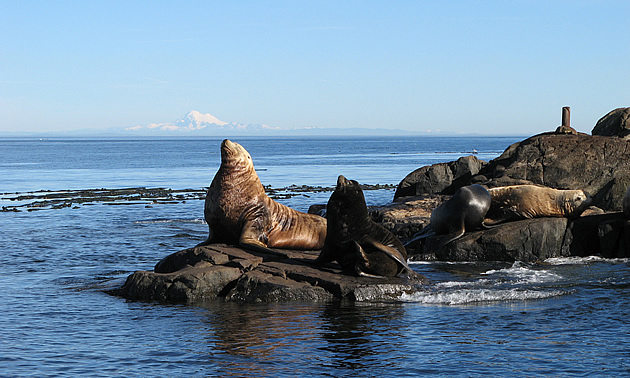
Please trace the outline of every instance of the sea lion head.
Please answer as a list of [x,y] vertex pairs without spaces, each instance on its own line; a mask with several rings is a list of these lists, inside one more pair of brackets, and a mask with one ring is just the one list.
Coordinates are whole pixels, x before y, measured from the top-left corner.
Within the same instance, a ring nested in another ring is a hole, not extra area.
[[581,213],[585,210],[591,205],[593,200],[591,196],[586,193],[582,190],[567,190],[564,195],[562,208],[564,211],[566,216],[571,218],[575,217],[579,217]]
[[354,180],[348,180],[341,174],[338,178],[336,187],[329,200],[327,211],[329,214],[332,210],[338,214],[349,214],[357,218],[367,217],[367,208],[363,192],[359,183]]
[[251,156],[246,149],[239,144],[231,141],[228,139],[224,139],[221,145],[221,164],[227,167],[232,167],[253,168],[253,164]]

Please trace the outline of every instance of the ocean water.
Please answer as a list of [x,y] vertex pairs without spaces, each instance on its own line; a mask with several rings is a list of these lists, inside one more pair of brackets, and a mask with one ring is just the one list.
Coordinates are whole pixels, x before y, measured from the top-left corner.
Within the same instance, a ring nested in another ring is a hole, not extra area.
[[[105,293],[107,289],[120,286],[133,270],[150,270],[162,257],[205,240],[207,228],[203,221],[203,200],[191,199],[176,201],[90,202],[57,209],[46,207],[34,211],[0,212],[0,330],[0,376],[221,376],[260,377],[329,376],[337,377],[442,375],[447,376],[630,376],[630,260],[605,260],[598,257],[553,259],[535,264],[416,262],[411,267],[432,281],[422,292],[385,302],[239,304],[213,301],[192,306],[128,301]],[[0,139],[0,206],[15,206],[17,193],[105,188],[154,187],[201,190],[209,184],[219,165],[219,139],[99,139]],[[424,165],[453,160],[476,151],[478,157],[489,161],[520,138],[429,138],[411,137],[371,138],[349,137],[345,138],[247,138],[236,140],[250,151],[263,184],[281,188],[297,185],[332,187],[339,173],[365,184],[397,184],[406,174]],[[325,203],[331,192],[305,192],[279,201],[304,212],[311,204]],[[366,191],[369,204],[383,204],[392,200],[393,189]]]

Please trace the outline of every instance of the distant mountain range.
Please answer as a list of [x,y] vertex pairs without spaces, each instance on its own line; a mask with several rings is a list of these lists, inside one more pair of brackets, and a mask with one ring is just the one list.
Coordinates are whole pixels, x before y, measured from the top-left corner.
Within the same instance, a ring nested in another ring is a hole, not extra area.
[[235,122],[225,122],[208,113],[204,114],[198,111],[191,111],[173,122],[163,123],[154,123],[123,128],[89,129],[55,132],[0,132],[0,137],[132,137],[183,137],[206,136],[218,137],[253,136],[373,136],[400,135],[415,135],[427,133],[416,133],[406,130],[399,129],[343,128],[298,127],[294,128],[286,128],[274,127],[263,124],[243,124]]
[[144,126],[140,126],[130,127],[125,129],[125,133],[136,133],[146,135],[224,135],[237,133],[240,134],[249,134],[253,133],[258,134],[270,131],[279,131],[281,129],[262,124],[242,124],[234,122],[225,122],[208,113],[204,114],[197,111],[192,111],[174,122],[168,123],[154,123]]
[[124,130],[126,135],[160,136],[164,135],[175,136],[224,136],[237,135],[241,136],[248,135],[254,136],[283,135],[371,135],[412,134],[405,130],[354,128],[324,128],[312,127],[286,128],[274,127],[264,124],[243,124],[235,122],[225,122],[208,113],[204,114],[197,111],[192,111],[174,122],[168,123],[154,123],[144,126],[129,127]]

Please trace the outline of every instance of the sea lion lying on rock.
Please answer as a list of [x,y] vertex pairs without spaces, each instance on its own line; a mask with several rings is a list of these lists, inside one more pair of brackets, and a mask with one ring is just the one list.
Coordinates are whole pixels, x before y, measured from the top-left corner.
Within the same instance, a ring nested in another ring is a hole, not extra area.
[[465,186],[458,189],[452,197],[438,206],[432,211],[429,225],[413,237],[406,245],[408,245],[420,239],[437,235],[448,235],[445,239],[441,241],[441,245],[445,245],[463,236],[466,231],[490,228],[484,222],[484,218],[490,206],[491,198],[490,194],[486,188],[480,185],[476,185]]
[[389,231],[376,223],[370,218],[362,190],[358,182],[353,180],[348,180],[341,174],[338,178],[337,185],[327,204],[327,234],[324,247],[316,262],[322,264],[336,260],[345,272],[352,272],[361,276],[394,277],[406,271],[412,273],[407,263],[407,253],[401,242]]
[[318,250],[323,247],[326,235],[326,219],[317,215],[302,213],[274,201],[267,196],[254,168],[250,154],[239,144],[226,139],[221,143],[221,165],[210,186],[205,201],[204,216],[209,228],[209,235],[206,241],[199,245],[204,245],[215,242],[223,242],[237,244],[245,248],[270,252],[269,248],[279,248],[313,250]]
[[486,216],[486,223],[491,225],[503,222],[541,217],[558,217],[577,218],[592,202],[592,198],[582,190],[562,190],[536,185],[512,185],[502,187],[490,188],[489,192],[492,199],[490,208]]

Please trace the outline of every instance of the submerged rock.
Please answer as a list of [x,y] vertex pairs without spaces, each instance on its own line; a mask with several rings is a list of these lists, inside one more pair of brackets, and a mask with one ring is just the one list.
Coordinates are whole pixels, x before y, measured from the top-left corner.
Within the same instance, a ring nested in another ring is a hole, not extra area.
[[258,302],[293,301],[323,301],[347,299],[360,301],[396,299],[404,293],[408,294],[418,291],[428,280],[419,274],[404,278],[379,278],[357,277],[344,274],[337,264],[329,264],[322,267],[313,264],[320,251],[302,251],[276,250],[276,255],[244,250],[239,248],[220,244],[216,244],[182,250],[166,257],[156,264],[154,271],[138,271],[128,277],[119,294],[126,298],[136,300],[155,300],[165,302],[191,302],[219,298],[231,301]]

